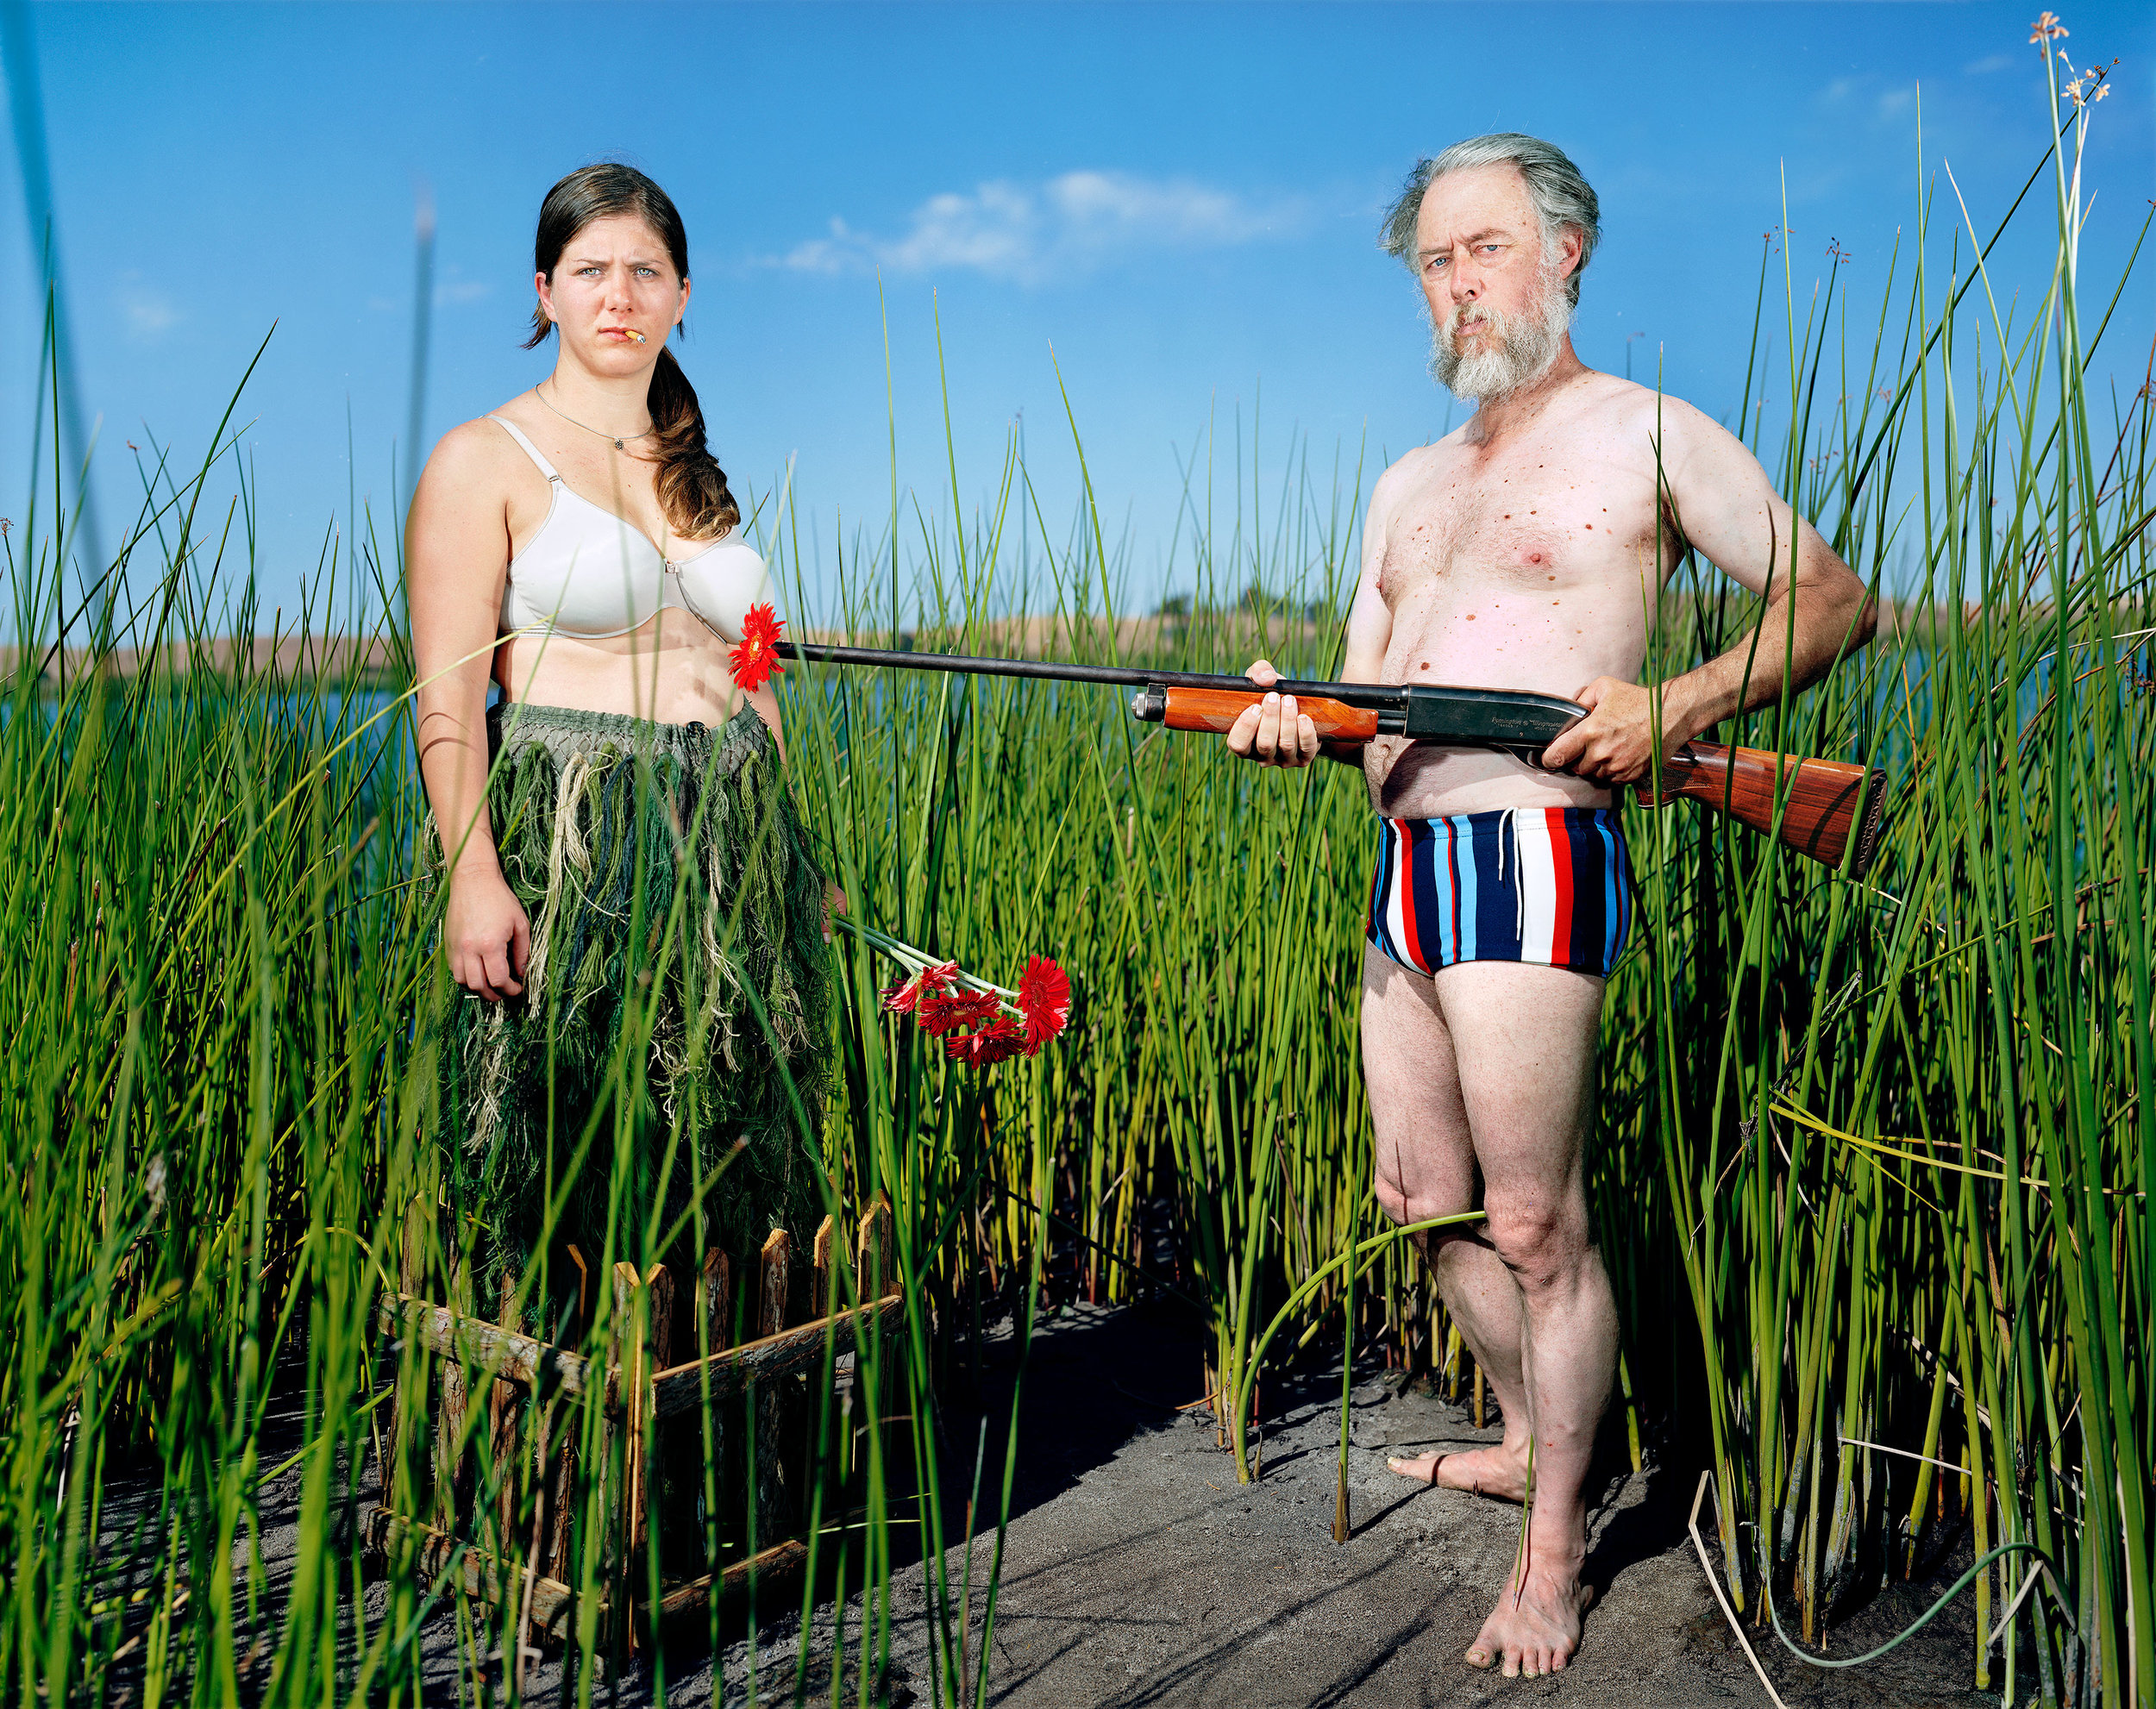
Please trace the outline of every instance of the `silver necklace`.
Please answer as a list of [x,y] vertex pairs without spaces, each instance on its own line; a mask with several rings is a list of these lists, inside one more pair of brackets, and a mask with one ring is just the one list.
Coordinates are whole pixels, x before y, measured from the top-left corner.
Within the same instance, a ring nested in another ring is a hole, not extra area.
[[619,435],[591,427],[567,416],[548,400],[539,387],[534,386],[534,392],[544,406],[562,420],[603,438],[611,440],[616,450],[626,450],[626,441],[641,439],[649,436],[655,429],[650,427],[640,433],[624,435]]

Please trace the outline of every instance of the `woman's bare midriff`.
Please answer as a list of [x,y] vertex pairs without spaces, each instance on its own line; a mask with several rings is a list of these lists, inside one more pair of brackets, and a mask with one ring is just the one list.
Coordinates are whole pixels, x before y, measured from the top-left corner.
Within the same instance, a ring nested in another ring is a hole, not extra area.
[[726,644],[689,613],[667,607],[636,631],[618,636],[587,640],[558,633],[519,635],[504,642],[496,650],[492,676],[511,701],[633,716],[663,723],[721,725],[738,711],[744,698],[731,679]]

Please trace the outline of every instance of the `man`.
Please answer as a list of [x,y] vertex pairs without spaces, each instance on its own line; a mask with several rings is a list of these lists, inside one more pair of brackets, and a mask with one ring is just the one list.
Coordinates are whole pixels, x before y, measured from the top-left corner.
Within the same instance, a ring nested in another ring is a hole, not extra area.
[[[1496,1446],[1391,1461],[1394,1470],[1445,1487],[1520,1501],[1532,1466],[1532,1513],[1523,1557],[1465,1659],[1513,1676],[1562,1669],[1576,1649],[1587,1602],[1585,1476],[1614,1373],[1617,1327],[1609,1283],[1591,1236],[1582,1175],[1596,1088],[1596,1042],[1604,981],[1630,926],[1631,880],[1613,792],[1649,775],[1654,693],[1637,683],[1664,577],[1692,549],[1764,598],[1763,645],[1739,648],[1658,687],[1661,741],[1670,749],[1740,711],[1811,683],[1873,631],[1864,585],[1780,498],[1744,446],[1694,408],[1583,366],[1567,331],[1599,230],[1597,197],[1564,153],[1540,140],[1510,133],[1466,141],[1417,166],[1385,223],[1383,246],[1416,272],[1429,310],[1435,377],[1477,410],[1464,427],[1395,462],[1373,493],[1342,674],[1348,681],[1448,683],[1537,691],[1573,698],[1591,712],[1547,748],[1539,770],[1497,754],[1381,738],[1332,756],[1360,761],[1380,822],[1360,1024],[1382,1205],[1402,1224],[1473,1208],[1479,1186],[1484,1223],[1426,1248],[1441,1294],[1501,1401],[1505,1435]],[[1305,766],[1321,751],[1313,726],[1291,698],[1269,694],[1231,729],[1229,747],[1263,765]],[[1263,659],[1249,673],[1263,686],[1279,679]]]

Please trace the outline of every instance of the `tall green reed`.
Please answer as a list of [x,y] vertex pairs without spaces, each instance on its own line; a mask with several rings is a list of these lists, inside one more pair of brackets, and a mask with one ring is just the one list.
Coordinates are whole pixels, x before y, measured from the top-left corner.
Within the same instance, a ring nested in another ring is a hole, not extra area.
[[[1935,235],[1942,188],[1926,183],[1906,285],[1887,285],[1868,346],[1834,331],[1836,277],[1789,331],[1779,376],[1793,399],[1777,481],[1876,584],[1899,555],[1915,569],[1890,633],[1806,700],[1739,720],[1735,740],[1883,761],[1895,776],[1881,857],[1865,885],[1821,880],[1722,828],[1658,817],[1648,829],[1646,927],[1670,952],[1612,982],[1612,1024],[1650,1048],[1649,1105],[1708,1378],[1705,1395],[1731,1590],[1766,1599],[1793,1584],[1804,1638],[1883,1570],[1915,1571],[1949,1504],[1970,1521],[1979,1553],[2012,1547],[1978,1581],[1977,1684],[1993,1682],[1994,1615],[2046,1568],[2039,1592],[1999,1633],[2009,1700],[2125,1703],[2156,1689],[2149,1659],[2147,1144],[2151,1123],[2147,923],[2137,900],[2147,863],[2147,652],[2149,396],[2097,410],[2084,378],[2122,279],[2109,284],[2085,343],[2074,256],[2086,109],[2076,109],[2034,181],[2056,180],[2058,265],[2027,323],[2014,329],[1984,258],[1996,240],[1956,210]],[[1750,614],[1724,590],[1688,577],[1682,621],[1663,626],[1654,668],[1667,674],[1740,638]]]

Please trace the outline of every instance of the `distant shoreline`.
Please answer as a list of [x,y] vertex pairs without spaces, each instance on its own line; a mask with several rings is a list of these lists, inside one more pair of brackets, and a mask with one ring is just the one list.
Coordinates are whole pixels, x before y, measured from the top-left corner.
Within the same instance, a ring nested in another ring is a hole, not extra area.
[[[57,683],[63,673],[71,678],[101,667],[123,680],[139,676],[154,653],[169,675],[226,675],[242,665],[249,674],[270,671],[379,688],[404,679],[397,648],[385,635],[289,635],[240,640],[226,635],[194,642],[175,642],[158,649],[116,648],[102,658],[88,647],[69,647],[46,663],[41,679]],[[1075,629],[1067,617],[999,618],[971,626],[967,648],[1025,658],[1069,655]],[[1112,644],[1118,654],[1172,655],[1185,630],[1197,623],[1216,624],[1238,614],[1228,610],[1118,617]],[[899,631],[895,638],[881,629],[804,630],[799,638],[811,642],[894,645],[900,650],[930,650],[921,637],[933,635],[937,651],[957,644],[959,625]],[[1952,604],[1886,601],[1880,605],[1879,632],[1896,636],[1951,628],[1958,614]],[[1273,647],[1310,635],[1317,627],[1308,617],[1277,615],[1264,622],[1265,646]],[[0,645],[0,673],[12,679],[22,668],[27,648]],[[1097,623],[1081,625],[1092,648],[1107,646],[1106,625]],[[1972,625],[1983,617],[1983,606],[1972,604],[1959,610],[1960,623]]]

